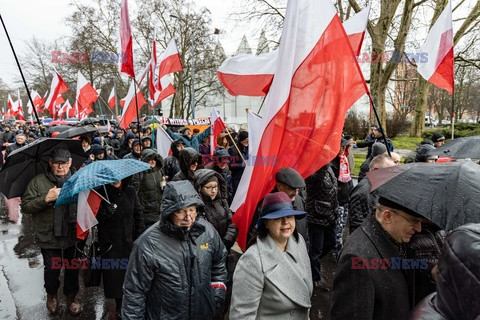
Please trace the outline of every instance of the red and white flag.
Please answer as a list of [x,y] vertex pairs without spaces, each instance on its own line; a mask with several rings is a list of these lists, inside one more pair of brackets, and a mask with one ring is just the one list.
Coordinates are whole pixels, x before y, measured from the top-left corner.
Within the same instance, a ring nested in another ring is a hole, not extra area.
[[108,104],[112,110],[113,108],[114,110],[116,103],[116,101],[115,88],[113,87],[109,97],[108,100]]
[[14,104],[15,104],[12,99],[9,93],[8,96],[7,105],[10,112],[11,114],[13,109],[14,108]]
[[143,81],[147,74],[147,73],[151,72],[152,73],[151,69],[155,70],[157,61],[156,54],[156,41],[154,40],[152,44],[151,58],[147,64],[141,76],[139,81],[137,81],[139,87],[140,87]]
[[179,53],[174,39],[171,39],[167,46],[165,50],[160,56],[158,60],[159,66],[158,81],[157,86],[161,87],[160,79],[162,79],[165,75],[183,70],[182,64],[181,62]]
[[146,102],[146,101],[141,91],[136,87],[135,83],[132,79],[126,98],[125,96],[125,104],[122,111],[121,119],[119,124],[120,128],[126,129],[129,125],[137,116],[137,103],[138,105],[138,111]]
[[[39,112],[40,107],[44,104],[44,103],[43,99],[36,90],[32,90],[31,93],[31,97],[33,101],[33,103],[37,112]],[[34,114],[32,104],[29,99],[27,104],[28,110],[28,114]]]
[[210,153],[212,156],[216,148],[217,137],[221,134],[224,129],[226,129],[226,126],[215,107],[212,107],[211,114],[211,123],[212,129],[211,127],[210,142]]
[[257,143],[258,145],[258,140],[261,136],[263,130],[262,123],[262,117],[259,115],[251,111],[248,111],[247,118],[247,123],[248,127],[249,137],[248,151],[250,156],[255,156],[257,155],[253,153],[253,150],[257,150],[258,148]]
[[56,117],[56,109],[55,111],[56,104],[55,104],[57,97],[65,92],[69,89],[67,85],[62,78],[56,71],[55,73],[52,80],[52,81],[49,94],[45,103],[45,109],[46,109],[51,113],[52,117]]
[[420,58],[417,62],[417,71],[422,77],[436,86],[446,90],[453,95],[454,85],[454,56],[453,31],[451,1],[449,1],[447,5],[430,30],[427,36],[425,43],[420,47],[419,52],[421,57],[427,55],[426,62]]
[[271,84],[277,63],[278,49],[268,53],[256,56],[254,55],[244,54],[232,57],[226,59],[218,69],[217,76],[229,93],[234,96],[242,95],[249,96],[264,96],[267,94]]
[[133,78],[135,78],[133,58],[133,40],[131,31],[129,15],[128,10],[128,0],[122,0],[120,16],[120,29],[121,51],[121,58],[120,71],[128,75]]
[[79,115],[81,113],[88,112],[89,109],[93,111],[90,106],[98,99],[99,94],[81,73],[82,72],[78,71],[77,78],[77,83],[76,102],[74,106],[78,111]]
[[288,2],[283,31],[279,48],[278,63],[272,84],[266,99],[265,114],[262,120],[262,130],[257,148],[255,162],[247,164],[231,207],[235,214],[232,219],[239,230],[238,243],[243,250],[246,246],[246,237],[257,203],[274,188],[276,171],[287,166],[296,169],[304,178],[309,176],[333,159],[338,154],[346,112],[367,90],[366,84],[360,69],[351,49],[349,41],[338,15],[330,0],[297,0]]
[[83,191],[78,194],[77,217],[77,221],[76,234],[78,238],[83,240],[87,236],[89,229],[98,224],[98,220],[96,218],[102,199],[97,193],[91,190],[86,190],[88,191]]
[[354,53],[357,57],[360,53],[364,37],[368,22],[370,10],[370,3],[368,6],[347,20],[343,24],[344,27]]
[[[156,145],[158,154],[164,159],[170,155],[171,155],[171,144],[173,140],[171,138],[160,125],[157,128],[157,136]],[[170,177],[170,179],[172,178],[174,177]]]
[[171,95],[172,95],[177,92],[171,82],[171,79],[169,75],[166,75],[160,79],[160,87],[155,88],[157,89],[154,96],[154,105],[158,104],[159,103],[163,100]]

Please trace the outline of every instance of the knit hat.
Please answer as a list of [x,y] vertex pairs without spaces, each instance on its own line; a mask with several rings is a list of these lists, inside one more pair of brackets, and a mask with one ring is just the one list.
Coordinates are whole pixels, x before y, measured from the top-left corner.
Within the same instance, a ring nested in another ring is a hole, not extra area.
[[135,139],[135,136],[133,132],[128,132],[125,137],[126,140],[133,139]]
[[139,139],[135,139],[132,144],[132,148],[133,147],[137,145],[140,145],[141,143]]
[[206,181],[205,181],[204,185],[205,185],[211,182],[217,182],[218,184],[218,178],[214,175],[213,175]]
[[238,142],[240,142],[248,138],[248,132],[246,131],[240,131],[238,135]]
[[437,132],[432,135],[432,139],[431,139],[434,143],[437,142],[445,140],[445,136],[442,134]]
[[269,220],[282,218],[282,217],[294,215],[296,219],[301,219],[306,216],[306,212],[294,210],[291,199],[286,193],[282,192],[277,192],[273,193],[267,194],[263,201],[262,206],[261,214],[256,226],[258,229],[264,220]]
[[103,147],[99,144],[93,144],[91,148],[91,154],[96,155],[98,155],[104,153],[105,151],[104,147]]

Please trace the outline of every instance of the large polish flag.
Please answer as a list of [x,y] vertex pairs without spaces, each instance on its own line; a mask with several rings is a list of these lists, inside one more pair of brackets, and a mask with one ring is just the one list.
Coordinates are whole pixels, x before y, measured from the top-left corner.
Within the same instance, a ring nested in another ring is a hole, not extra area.
[[120,67],[120,71],[128,75],[133,78],[135,78],[133,58],[133,40],[131,31],[129,15],[128,8],[128,0],[122,0],[120,15],[120,35],[121,49],[122,57]]
[[154,105],[158,104],[159,103],[166,98],[176,93],[176,90],[171,82],[171,79],[169,75],[164,75],[160,80],[160,87],[157,87],[155,92],[154,99]]
[[109,97],[108,100],[108,104],[112,110],[114,108],[116,104],[115,87],[113,87]]
[[91,105],[98,100],[99,94],[81,73],[82,72],[78,71],[77,78],[77,86],[76,99],[75,108],[78,109],[78,112],[81,113],[85,110],[91,109]]
[[56,113],[55,107],[56,107],[55,103],[59,94],[61,95],[69,89],[67,85],[62,78],[56,71],[53,77],[49,94],[45,103],[45,109],[46,109],[50,112],[53,117],[55,117]]
[[[265,96],[268,92],[270,88],[277,63],[278,50],[257,56],[255,55],[244,54],[232,57],[226,59],[218,69],[217,76],[229,93],[234,96],[242,95],[247,96]],[[370,5],[343,23],[347,35],[356,57],[360,54],[365,32],[367,26],[370,10]]]
[[102,198],[95,192],[91,190],[81,191],[78,195],[77,216],[76,236],[80,239],[85,239],[88,233],[89,229],[98,224],[98,220],[96,218],[101,202]]
[[417,71],[422,77],[436,86],[446,90],[453,95],[454,85],[454,56],[453,31],[451,1],[449,1],[447,5],[437,20],[428,33],[425,43],[421,46],[418,52],[422,54],[427,54],[428,59],[426,62],[420,61],[417,62]]
[[356,57],[360,54],[360,53],[364,37],[368,22],[371,5],[370,7],[370,3],[368,6],[343,23],[344,28],[349,40]]
[[172,73],[182,71],[183,69],[178,50],[174,39],[171,39],[167,46],[165,50],[160,56],[158,61],[159,65],[158,81],[157,86],[161,86],[160,80],[166,75]]
[[288,2],[275,75],[269,92],[266,98],[265,114],[262,120],[261,137],[255,151],[257,161],[246,166],[231,207],[235,214],[232,219],[239,230],[238,243],[243,250],[246,246],[246,237],[257,203],[274,188],[275,174],[280,168],[289,167],[296,169],[304,178],[309,176],[333,159],[338,154],[342,130],[347,110],[367,91],[367,87],[342,24],[330,0],[294,0]]
[[125,104],[123,108],[120,122],[119,126],[125,130],[129,125],[137,116],[137,108],[140,109],[146,102],[146,101],[142,93],[135,84],[135,81],[132,80],[126,97],[125,98]]

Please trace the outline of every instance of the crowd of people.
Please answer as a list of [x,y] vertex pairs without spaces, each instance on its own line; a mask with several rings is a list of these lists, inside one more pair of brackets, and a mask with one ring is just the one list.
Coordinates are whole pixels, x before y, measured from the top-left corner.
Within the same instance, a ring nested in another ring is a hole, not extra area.
[[[128,259],[128,268],[107,268],[101,270],[105,298],[115,300],[115,318],[120,319],[309,319],[313,290],[332,291],[331,319],[477,319],[480,315],[480,224],[465,225],[448,234],[419,213],[370,192],[371,184],[365,176],[367,172],[400,165],[400,156],[394,152],[392,141],[383,138],[383,129],[375,127],[362,143],[345,134],[341,140],[337,156],[305,180],[294,168],[281,168],[275,171],[275,188],[258,203],[249,229],[246,250],[237,261],[232,251],[239,232],[232,221],[231,204],[248,160],[248,132],[228,130],[218,136],[215,149],[210,157],[210,128],[196,134],[186,127],[178,131],[165,127],[166,132],[172,139],[169,156],[163,159],[154,147],[155,128],[148,126],[139,131],[136,127],[80,136],[81,144],[88,157],[82,167],[103,160],[134,159],[150,164],[150,169],[97,189],[103,200],[97,213],[99,252],[102,259]],[[75,171],[70,152],[63,148],[55,148],[50,155],[48,170],[30,181],[21,200],[21,211],[33,217],[36,241],[43,256],[47,310],[54,315],[59,305],[60,269],[53,267],[55,259],[75,259],[85,243],[75,237],[77,204],[54,206],[62,186]],[[5,150],[5,159],[13,151],[40,137],[38,126],[2,124],[0,141]],[[69,314],[79,315],[83,305],[77,300],[79,269],[65,269],[63,289]],[[430,162],[437,160],[428,151],[445,143],[445,136],[434,134],[431,141],[426,141],[405,161]],[[362,165],[358,182],[355,186],[350,172],[354,167],[352,147],[368,149],[367,159]],[[427,268],[416,269],[392,268],[392,257],[403,259],[428,258]],[[332,252],[337,265],[333,287],[324,278],[321,259]]]

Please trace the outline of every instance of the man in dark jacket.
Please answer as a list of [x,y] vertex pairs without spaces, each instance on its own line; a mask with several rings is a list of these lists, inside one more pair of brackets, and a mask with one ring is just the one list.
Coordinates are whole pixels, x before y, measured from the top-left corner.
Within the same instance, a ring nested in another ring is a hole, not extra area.
[[380,197],[375,214],[370,216],[346,241],[337,264],[333,287],[333,294],[330,320],[356,319],[360,320],[407,319],[412,306],[409,300],[409,292],[406,271],[398,267],[392,268],[394,257],[402,265],[407,256],[407,244],[414,234],[421,231],[423,218],[416,213],[390,200]]
[[119,159],[121,159],[128,154],[132,152],[132,146],[133,142],[135,139],[135,135],[131,132],[130,132],[125,135],[125,138],[120,147],[117,154],[116,154]]
[[192,148],[184,148],[179,153],[179,159],[180,171],[173,177],[172,181],[189,180],[193,186],[194,184],[194,172],[199,169],[202,162],[202,158],[200,153]]
[[172,181],[173,177],[180,171],[179,156],[180,149],[181,150],[185,148],[185,144],[184,143],[181,139],[177,139],[177,140],[172,141],[170,151],[171,149],[172,154],[168,156],[168,157],[164,159],[164,169],[165,177],[166,175],[168,181]]
[[191,184],[187,180],[167,183],[161,205],[162,219],[149,229],[135,242],[129,262],[124,285],[124,295],[122,313],[122,319],[184,319],[201,320],[212,319],[214,315],[222,306],[225,299],[227,274],[225,263],[227,253],[220,237],[209,222],[203,219],[197,219],[197,208],[203,206],[203,202]]
[[234,146],[229,148],[228,151],[231,157],[230,160],[230,168],[232,179],[233,192],[235,196],[235,194],[244,171],[247,164],[246,162],[249,158],[248,151],[248,143],[249,145],[248,132],[246,131],[240,131],[238,137],[236,144],[239,150]]
[[[349,203],[349,211],[348,216],[349,232],[350,234],[362,224],[366,217],[374,213],[378,198],[375,194],[370,192],[371,184],[368,179],[363,179],[353,188]],[[386,154],[380,154],[372,159],[370,163],[370,171],[374,171],[380,169],[395,166],[395,161]]]
[[209,136],[211,131],[211,127],[209,127],[201,133],[197,135],[192,135],[192,131],[188,128],[184,128],[181,135],[177,134],[173,132],[168,128],[164,125],[163,124],[163,128],[167,133],[173,140],[180,139],[184,142],[185,146],[188,147],[192,148],[197,151],[199,151],[199,145],[205,138]]
[[465,320],[480,319],[480,300],[479,296],[480,290],[480,224],[467,224],[456,229],[447,236],[439,261],[438,267],[437,292],[431,294],[418,304],[412,315],[411,319],[416,320],[442,320],[446,319]]
[[[54,149],[51,155],[47,172],[39,174],[30,181],[22,198],[21,208],[23,213],[32,215],[36,243],[40,247],[44,262],[44,284],[47,294],[47,307],[50,313],[55,314],[58,308],[57,292],[60,285],[59,277],[61,268],[52,268],[56,261],[61,263],[62,259],[67,259],[70,263],[75,256],[76,231],[76,204],[54,206],[63,184],[71,175],[70,167],[72,162],[70,152],[65,149]],[[78,279],[79,269],[65,269],[63,291],[66,297],[68,310],[71,314],[78,315],[82,309],[76,298],[79,287]]]
[[5,154],[5,158],[7,158],[11,152],[20,148],[26,145],[27,145],[27,138],[25,134],[24,133],[20,133],[15,136],[15,143],[9,145],[6,150]]
[[146,229],[159,220],[160,216],[160,205],[162,198],[165,180],[162,169],[163,165],[163,158],[151,149],[146,149],[142,151],[142,156],[141,161],[151,164],[151,169],[147,171],[138,173],[132,177],[132,183],[136,190],[141,204],[143,207],[143,211]]
[[387,153],[387,151],[385,145],[380,143],[375,143],[372,147],[372,151],[370,156],[363,162],[360,168],[360,170],[358,178],[358,182],[362,181],[366,174],[370,169],[370,163],[375,156],[382,154]]
[[217,147],[213,155],[213,169],[217,172],[221,174],[226,183],[227,189],[228,194],[227,199],[229,205],[233,202],[233,187],[231,174],[228,167],[230,162],[230,156],[227,150],[223,147]]
[[329,253],[335,244],[335,222],[338,216],[338,201],[337,196],[338,190],[337,183],[337,179],[332,169],[330,164],[326,164],[312,175],[305,180],[307,196],[306,199],[306,206],[309,240],[309,254],[314,285],[328,291],[328,287],[321,274],[321,266],[320,261],[322,257]]
[[132,143],[132,151],[128,154],[123,157],[123,159],[130,159],[141,160],[142,145],[139,139],[134,139],[134,141]]
[[392,143],[390,139],[386,138],[387,144],[385,144],[384,134],[383,133],[383,129],[379,127],[373,127],[372,125],[372,135],[371,140],[367,140],[364,142],[360,142],[356,144],[358,148],[367,147],[368,145],[367,158],[369,158],[372,154],[372,147],[374,143],[380,143],[386,145],[384,146],[390,150],[388,151],[393,151],[394,149],[393,143]]

